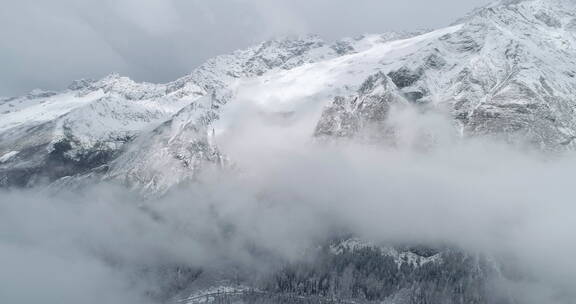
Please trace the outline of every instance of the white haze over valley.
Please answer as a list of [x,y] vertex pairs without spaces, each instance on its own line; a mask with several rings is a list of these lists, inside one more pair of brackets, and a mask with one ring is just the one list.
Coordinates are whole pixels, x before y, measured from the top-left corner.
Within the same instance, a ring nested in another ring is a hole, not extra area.
[[[574,297],[573,283],[576,279],[576,244],[574,240],[576,213],[572,175],[576,168],[575,156],[544,156],[536,152],[522,152],[497,142],[479,138],[465,140],[459,139],[450,122],[441,115],[421,114],[408,110],[400,110],[392,116],[403,140],[393,148],[359,143],[329,144],[311,141],[309,132],[296,128],[285,128],[274,120],[239,119],[233,141],[228,139],[223,149],[237,164],[232,171],[206,171],[200,182],[172,191],[162,198],[145,200],[119,187],[100,185],[85,191],[54,194],[38,190],[11,191],[0,193],[0,299],[4,303],[128,303],[149,303],[145,293],[160,285],[159,279],[145,270],[158,266],[175,264],[202,267],[223,267],[238,263],[257,273],[265,273],[270,265],[254,257],[251,248],[255,247],[282,259],[297,260],[318,241],[338,231],[350,232],[359,237],[385,243],[445,244],[504,261],[518,272],[518,281],[496,282],[500,287],[520,297],[526,303],[569,303]],[[431,139],[426,146],[421,144],[423,132]]]

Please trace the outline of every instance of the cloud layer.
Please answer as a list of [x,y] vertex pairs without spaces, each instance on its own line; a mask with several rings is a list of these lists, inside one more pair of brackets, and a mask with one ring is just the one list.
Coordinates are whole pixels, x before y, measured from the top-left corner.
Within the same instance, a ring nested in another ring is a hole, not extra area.
[[[320,239],[329,237],[336,231],[346,231],[376,242],[409,242],[429,244],[450,244],[475,253],[487,254],[517,273],[505,288],[522,298],[522,303],[570,303],[575,297],[571,285],[576,279],[575,245],[576,207],[573,202],[572,177],[576,167],[574,156],[545,156],[521,151],[485,140],[450,140],[450,135],[423,150],[417,143],[418,137],[403,136],[417,129],[436,130],[440,136],[449,129],[438,128],[440,117],[424,119],[413,113],[409,115],[396,115],[405,123],[397,123],[401,136],[412,139],[395,148],[360,144],[323,145],[293,140],[260,140],[281,135],[274,126],[248,125],[235,136],[244,139],[225,148],[243,170],[207,175],[199,182],[177,190],[158,200],[144,201],[120,188],[104,185],[96,186],[81,193],[59,193],[56,197],[37,192],[0,193],[0,240],[0,298],[3,302],[84,303],[143,303],[142,295],[160,287],[164,277],[142,276],[142,270],[161,269],[167,265],[184,265],[191,268],[232,264],[242,265],[254,271],[267,265],[254,252],[254,247],[281,260],[296,260]],[[262,136],[253,137],[256,128]]]

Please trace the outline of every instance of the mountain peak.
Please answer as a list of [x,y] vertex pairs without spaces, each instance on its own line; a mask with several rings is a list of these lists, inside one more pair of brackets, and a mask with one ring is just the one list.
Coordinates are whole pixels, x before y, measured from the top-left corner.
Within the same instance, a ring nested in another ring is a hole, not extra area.
[[[550,26],[556,27],[560,27],[564,24],[573,23],[572,20],[575,20],[574,15],[576,12],[576,1],[572,0],[498,0],[484,6],[479,7],[468,14],[463,18],[457,20],[454,24],[465,23],[478,18],[486,18],[491,19],[495,17],[498,19],[506,19],[510,20],[511,16],[515,16],[518,20],[522,19],[531,21],[535,19],[545,23]],[[560,19],[564,19],[562,23]]]
[[502,7],[500,6],[508,7],[518,5],[530,5],[553,6],[559,6],[564,7],[567,5],[574,4],[574,0],[500,0],[490,3],[485,7]]

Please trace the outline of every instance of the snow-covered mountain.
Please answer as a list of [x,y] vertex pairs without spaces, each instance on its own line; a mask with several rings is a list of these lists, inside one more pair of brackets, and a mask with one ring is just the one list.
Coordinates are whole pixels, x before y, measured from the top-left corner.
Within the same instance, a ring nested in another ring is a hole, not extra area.
[[[234,167],[237,156],[229,144],[230,139],[245,145],[268,140],[243,129],[244,125],[273,122],[273,130],[282,141],[287,134],[311,145],[344,141],[356,141],[395,146],[404,139],[396,117],[398,109],[411,109],[423,115],[439,114],[449,118],[448,125],[457,140],[482,136],[548,151],[571,151],[576,146],[576,0],[502,0],[476,10],[445,28],[423,33],[390,33],[364,36],[327,43],[314,36],[270,40],[248,49],[213,58],[184,77],[165,84],[138,83],[114,74],[99,80],[77,80],[61,92],[34,91],[24,96],[0,99],[0,187],[78,187],[99,182],[119,183],[148,196],[162,195],[175,187],[195,180],[206,170]],[[167,294],[182,303],[232,302],[269,303],[361,303],[375,301],[382,303],[517,303],[506,295],[491,293],[494,282],[501,278],[500,268],[489,259],[445,247],[438,249],[374,245],[353,237],[313,248],[314,254],[297,263],[273,266],[275,271],[261,283],[247,274],[243,281],[215,287],[215,282],[238,279],[235,275],[219,269],[213,272],[176,266],[176,275],[166,280]],[[434,136],[434,130],[425,130],[418,140],[427,145],[426,139]]]
[[[574,149],[576,135],[575,102],[576,81],[576,4],[569,0],[527,0],[523,1],[500,1],[477,10],[448,27],[423,34],[397,34],[369,35],[328,44],[315,37],[272,40],[248,49],[212,59],[187,76],[167,84],[137,83],[114,74],[98,81],[86,80],[75,81],[67,90],[60,92],[35,91],[21,97],[0,99],[0,184],[7,186],[28,186],[43,182],[67,181],[88,175],[101,179],[117,180],[152,193],[163,192],[184,181],[193,179],[205,163],[222,165],[234,161],[218,144],[220,138],[226,138],[248,110],[255,114],[250,119],[272,115],[285,115],[285,128],[307,128],[309,137],[353,137],[362,128],[387,119],[389,104],[408,104],[449,114],[461,136],[493,136],[513,143],[533,145],[541,149],[557,150]],[[385,134],[394,131],[382,125]],[[314,118],[303,121],[299,117]]]
[[[149,145],[146,140],[167,135],[163,130],[169,127],[176,133],[168,136],[176,137],[178,133],[186,138],[194,135],[186,135],[186,126],[197,117],[203,117],[207,120],[215,119],[220,106],[228,102],[232,97],[231,84],[241,78],[253,77],[273,68],[287,69],[312,61],[332,57],[349,49],[342,50],[342,42],[333,46],[327,46],[314,36],[297,39],[268,41],[252,48],[212,59],[187,76],[167,84],[136,83],[128,78],[112,75],[98,81],[88,80],[74,81],[65,92],[34,91],[26,96],[0,99],[0,156],[0,185],[30,186],[38,182],[48,182],[84,173],[101,166],[108,166],[109,162],[119,156],[125,144],[131,142],[140,135],[143,139],[138,144]],[[173,151],[167,155],[166,161],[182,158],[181,152]],[[174,166],[187,165],[194,156],[190,155]],[[153,158],[137,161],[153,167]],[[175,138],[167,138],[171,145],[175,142]],[[189,172],[182,172],[182,176],[189,176]],[[117,166],[129,167],[129,163]],[[123,159],[134,159],[128,155]]]

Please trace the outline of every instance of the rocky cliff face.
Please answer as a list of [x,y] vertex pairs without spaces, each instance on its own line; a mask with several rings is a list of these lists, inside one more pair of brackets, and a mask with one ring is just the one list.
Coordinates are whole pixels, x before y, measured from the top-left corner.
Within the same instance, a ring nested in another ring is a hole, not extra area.
[[452,115],[459,126],[463,136],[489,135],[514,143],[534,145],[542,149],[573,149],[572,141],[575,128],[573,119],[574,103],[573,93],[575,89],[573,53],[575,49],[574,15],[575,7],[572,1],[504,1],[478,10],[459,22],[452,32],[430,40],[416,51],[397,56],[384,56],[380,70],[388,75],[408,100],[420,106],[426,105],[445,110]]
[[408,99],[399,90],[389,77],[383,73],[379,73],[369,77],[361,86],[356,96],[344,97],[339,96],[335,98],[332,104],[326,107],[322,114],[315,131],[315,137],[321,137],[336,138],[340,137],[352,139],[365,139],[378,142],[393,142],[395,136],[393,126],[389,122],[388,118],[392,107],[398,107],[407,106],[409,103]]

